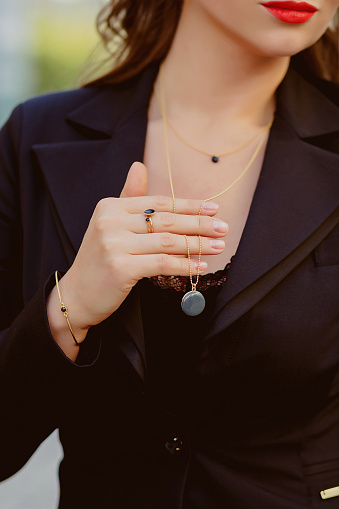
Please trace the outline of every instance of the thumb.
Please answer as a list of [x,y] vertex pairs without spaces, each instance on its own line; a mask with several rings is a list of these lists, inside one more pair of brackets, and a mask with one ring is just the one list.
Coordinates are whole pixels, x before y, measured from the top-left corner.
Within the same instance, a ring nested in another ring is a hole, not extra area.
[[148,174],[147,169],[145,165],[139,162],[134,162],[131,167],[128,173],[125,184],[121,192],[120,196],[121,198],[142,196],[146,195],[147,191],[148,183]]

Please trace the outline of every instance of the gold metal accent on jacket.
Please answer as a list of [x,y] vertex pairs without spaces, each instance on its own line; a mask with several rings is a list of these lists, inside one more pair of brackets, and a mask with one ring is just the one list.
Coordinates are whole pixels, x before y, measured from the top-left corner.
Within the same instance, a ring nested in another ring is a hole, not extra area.
[[321,497],[323,500],[332,498],[337,497],[339,496],[339,486],[336,487],[321,491],[320,493]]

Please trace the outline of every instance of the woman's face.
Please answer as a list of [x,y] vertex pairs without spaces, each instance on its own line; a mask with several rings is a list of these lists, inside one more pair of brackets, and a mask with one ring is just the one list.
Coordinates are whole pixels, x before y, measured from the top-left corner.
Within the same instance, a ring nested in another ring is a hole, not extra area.
[[265,56],[290,56],[297,53],[316,42],[326,30],[339,5],[339,0],[312,0],[302,1],[280,0],[263,1],[253,0],[186,0],[187,6],[191,5],[201,9],[208,18],[229,37],[247,47],[249,51]]

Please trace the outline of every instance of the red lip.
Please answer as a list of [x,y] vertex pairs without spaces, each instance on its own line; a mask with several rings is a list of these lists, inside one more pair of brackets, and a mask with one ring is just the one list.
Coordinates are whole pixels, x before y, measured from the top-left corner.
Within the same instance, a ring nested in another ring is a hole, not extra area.
[[285,22],[290,23],[303,23],[309,20],[318,10],[316,7],[306,2],[282,1],[271,1],[260,4],[264,7],[273,15],[278,19]]

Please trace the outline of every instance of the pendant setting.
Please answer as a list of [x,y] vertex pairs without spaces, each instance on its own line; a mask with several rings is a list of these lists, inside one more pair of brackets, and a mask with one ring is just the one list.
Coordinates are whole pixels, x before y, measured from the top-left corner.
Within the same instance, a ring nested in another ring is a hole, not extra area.
[[202,313],[205,307],[205,299],[203,295],[197,290],[193,289],[193,290],[186,293],[183,297],[181,302],[181,306],[184,313],[189,316],[196,316]]
[[213,163],[218,163],[219,161],[219,157],[214,155],[211,159]]

